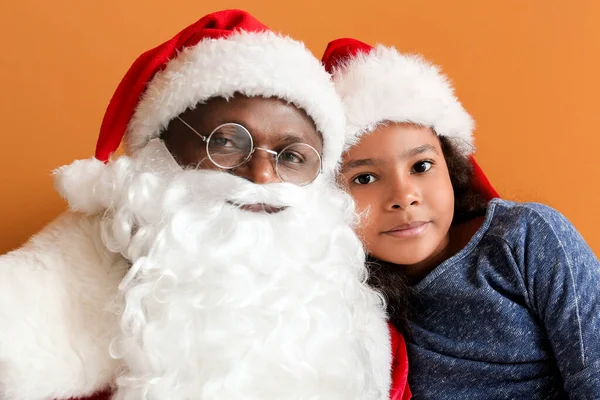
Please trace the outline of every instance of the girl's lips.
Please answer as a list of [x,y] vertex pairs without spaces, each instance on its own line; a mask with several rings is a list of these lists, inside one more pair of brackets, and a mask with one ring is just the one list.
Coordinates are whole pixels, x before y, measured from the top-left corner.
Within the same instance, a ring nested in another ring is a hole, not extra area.
[[426,231],[429,225],[429,222],[423,221],[417,221],[406,224],[399,225],[387,231],[383,232],[384,234],[399,238],[405,238],[417,236],[421,234]]

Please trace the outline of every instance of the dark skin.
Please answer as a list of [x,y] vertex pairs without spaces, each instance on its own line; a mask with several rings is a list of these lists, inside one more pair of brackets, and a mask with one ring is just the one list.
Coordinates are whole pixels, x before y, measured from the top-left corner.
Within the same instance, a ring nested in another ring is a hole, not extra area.
[[[311,145],[321,154],[323,145],[322,139],[312,120],[304,111],[289,103],[277,98],[248,97],[237,95],[229,100],[220,97],[211,99],[193,109],[187,110],[179,116],[201,134],[207,136],[218,126],[224,123],[234,122],[246,127],[253,137],[254,145],[279,152],[287,146],[294,143],[305,143]],[[207,158],[205,142],[181,122],[174,118],[161,136],[168,149],[181,166],[205,169],[219,169]],[[275,170],[274,158],[263,151],[256,151],[248,162],[236,168],[232,173],[258,184],[263,184],[280,182]]]
[[[383,126],[362,137],[360,142],[344,154],[340,180],[356,201],[358,211],[363,215],[368,209],[368,215],[359,227],[359,233],[370,254],[377,259],[399,266],[410,283],[418,282],[439,265],[465,247],[482,223],[483,218],[472,219],[460,224],[452,225],[455,203],[450,174],[438,136],[429,128],[407,123],[396,123]],[[426,229],[406,236],[389,233],[398,226],[417,221]]]

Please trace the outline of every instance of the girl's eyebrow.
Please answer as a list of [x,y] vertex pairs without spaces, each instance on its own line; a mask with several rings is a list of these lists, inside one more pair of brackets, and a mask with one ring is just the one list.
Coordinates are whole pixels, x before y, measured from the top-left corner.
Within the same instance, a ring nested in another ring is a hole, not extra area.
[[425,144],[414,148],[410,150],[409,150],[402,155],[401,158],[411,158],[424,153],[431,152],[438,153],[435,147],[429,144]]
[[377,163],[372,159],[354,159],[356,160],[351,160],[343,165],[341,172],[345,172],[352,169],[364,166],[373,166]]

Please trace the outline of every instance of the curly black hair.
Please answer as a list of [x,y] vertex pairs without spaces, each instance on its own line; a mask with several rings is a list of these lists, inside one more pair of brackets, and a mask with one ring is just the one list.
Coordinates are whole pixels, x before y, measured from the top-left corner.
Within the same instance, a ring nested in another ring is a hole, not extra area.
[[[472,186],[473,172],[472,164],[461,148],[460,143],[444,136],[439,136],[442,151],[447,165],[454,194],[455,204],[454,209],[453,224],[458,224],[486,214],[488,200]],[[369,255],[367,259],[367,267],[369,271],[368,283],[386,297],[387,310],[391,323],[406,336],[410,336],[407,323],[411,310],[411,305],[415,305],[419,301],[418,297],[412,292],[407,278],[401,268],[391,263],[377,259]]]
[[488,199],[475,189],[473,185],[473,168],[471,162],[467,156],[461,151],[460,142],[443,136],[439,136],[441,147],[448,169],[450,178],[454,193],[455,204],[454,209],[453,224],[464,222],[477,217],[484,216],[487,210]]

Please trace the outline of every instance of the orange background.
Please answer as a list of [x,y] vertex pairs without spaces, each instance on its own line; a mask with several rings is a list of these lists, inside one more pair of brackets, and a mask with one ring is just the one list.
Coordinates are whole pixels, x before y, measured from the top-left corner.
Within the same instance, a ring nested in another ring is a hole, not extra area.
[[454,79],[458,95],[477,122],[477,159],[504,197],[524,201],[542,201],[560,210],[573,222],[596,252],[600,255],[600,188],[599,134],[600,120],[600,0],[514,0],[496,1],[454,0],[326,1],[322,0],[284,1],[208,1],[108,0],[96,1],[66,0],[2,0],[0,7],[0,119],[2,126],[0,146],[0,253],[16,247],[66,207],[53,190],[50,173],[53,168],[92,155],[103,112],[119,80],[138,54],[165,40],[206,13],[224,8],[245,8],[274,29],[305,41],[310,49],[320,55],[329,38],[352,35],[368,42],[393,44],[403,51],[418,52],[440,65]]

